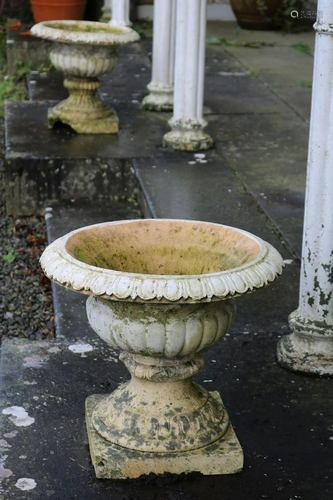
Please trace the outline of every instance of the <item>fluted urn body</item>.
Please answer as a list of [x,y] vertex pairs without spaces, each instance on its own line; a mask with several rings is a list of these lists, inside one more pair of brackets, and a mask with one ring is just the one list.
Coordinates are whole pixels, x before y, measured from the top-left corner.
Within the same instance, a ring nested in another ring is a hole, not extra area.
[[139,35],[130,28],[113,26],[103,23],[84,21],[45,21],[32,27],[31,31],[33,35],[54,42],[50,55],[51,60],[55,68],[63,72],[65,76],[64,85],[69,91],[70,97],[48,110],[48,125],[51,129],[55,123],[59,121],[69,125],[78,133],[117,133],[119,129],[119,122],[116,112],[102,101],[95,95],[101,84],[98,78],[112,71],[116,63],[117,52],[119,45],[139,40]]
[[52,243],[43,254],[41,261],[45,273],[58,284],[88,295],[87,312],[90,324],[97,334],[110,345],[121,351],[120,358],[131,373],[131,380],[121,386],[109,396],[91,396],[87,401],[87,423],[92,457],[98,477],[134,477],[150,473],[199,471],[205,474],[233,473],[242,469],[243,454],[218,392],[209,392],[192,381],[192,377],[205,365],[202,352],[223,337],[232,323],[235,313],[234,297],[257,289],[273,281],[282,271],[282,258],[271,245],[245,231],[217,224],[193,221],[156,219],[112,222],[79,229]]

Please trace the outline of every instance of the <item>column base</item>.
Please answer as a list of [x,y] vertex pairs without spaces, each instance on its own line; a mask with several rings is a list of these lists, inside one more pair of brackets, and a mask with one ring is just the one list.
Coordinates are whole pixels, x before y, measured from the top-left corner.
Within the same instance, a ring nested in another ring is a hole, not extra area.
[[[97,478],[119,479],[134,478],[152,473],[157,474],[170,473],[177,474],[195,472],[199,472],[205,475],[232,474],[240,472],[243,467],[243,451],[231,425],[231,423],[223,437],[207,446],[195,450],[170,452],[142,452],[122,447],[105,440],[95,429],[93,422],[93,412],[97,404],[101,403],[108,396],[102,395],[92,395],[86,399],[86,420],[91,457]],[[211,397],[215,399],[218,404],[222,404],[219,394],[215,391],[210,393]]]
[[173,94],[152,92],[144,98],[142,102],[142,108],[151,111],[163,112],[163,111],[167,112],[173,110]]
[[333,376],[333,342],[332,327],[329,325],[325,326],[314,322],[306,321],[299,316],[297,310],[290,315],[289,320],[293,333],[285,336],[279,341],[277,349],[277,356],[278,362],[282,367],[294,372],[298,372],[327,377]]
[[186,129],[175,128],[163,136],[163,146],[176,150],[187,151],[195,151],[204,150],[212,148],[213,144],[213,139],[200,128]]
[[99,22],[109,23],[111,19],[111,9],[104,9],[106,8],[102,9],[102,14],[100,18],[99,17]]

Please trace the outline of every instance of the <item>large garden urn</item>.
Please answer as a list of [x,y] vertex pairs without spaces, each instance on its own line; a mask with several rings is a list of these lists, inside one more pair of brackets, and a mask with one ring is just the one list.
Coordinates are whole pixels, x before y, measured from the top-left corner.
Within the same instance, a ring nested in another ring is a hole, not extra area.
[[95,95],[101,84],[99,77],[112,71],[116,63],[117,52],[119,45],[136,41],[140,38],[138,34],[130,28],[113,26],[103,23],[84,21],[48,21],[34,25],[31,30],[33,35],[54,42],[50,53],[51,61],[56,69],[61,71],[65,74],[64,85],[69,91],[69,98],[62,101],[54,107],[48,110],[48,125],[50,129],[58,121],[65,123],[79,133],[117,133],[119,129],[119,121],[115,111]]
[[204,367],[203,351],[218,342],[227,332],[235,316],[234,298],[262,287],[273,281],[282,271],[283,262],[281,256],[271,245],[243,230],[212,223],[182,220],[150,219],[105,223],[78,229],[53,242],[42,255],[41,264],[47,276],[58,284],[75,291],[89,295],[87,302],[87,312],[90,325],[107,344],[121,351],[120,358],[131,373],[131,380],[121,385],[110,395],[90,395],[86,401],[86,418],[91,454],[97,478],[133,478],[144,474],[185,473],[197,471],[207,475],[239,473],[243,465],[243,453],[220,396],[216,391],[210,392],[192,381],[192,377]]

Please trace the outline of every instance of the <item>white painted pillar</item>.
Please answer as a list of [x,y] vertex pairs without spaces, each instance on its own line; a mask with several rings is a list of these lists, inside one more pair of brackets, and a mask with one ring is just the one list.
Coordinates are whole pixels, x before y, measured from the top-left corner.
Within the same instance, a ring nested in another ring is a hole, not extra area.
[[104,4],[102,8],[102,15],[100,19],[100,21],[105,22],[110,21],[111,17],[111,0],[104,0]]
[[198,150],[211,148],[213,142],[211,137],[202,131],[207,124],[203,117],[204,80],[205,64],[206,20],[207,0],[176,0],[176,46],[175,67],[174,114],[169,123],[172,130],[163,137],[163,145],[178,150]]
[[154,7],[153,35],[152,70],[152,80],[147,87],[150,92],[150,94],[144,98],[142,103],[143,108],[155,111],[169,111],[173,109],[174,76],[175,50],[176,0],[155,0]]
[[333,0],[318,0],[318,8],[317,21],[314,27],[316,31],[316,39],[310,132],[305,210],[300,288],[299,308],[291,314],[289,319],[293,333],[282,338],[278,346],[278,360],[281,365],[291,370],[324,375],[333,375],[333,20]]
[[130,0],[112,0],[112,4],[111,6],[112,12],[112,16],[111,20],[109,24],[115,26],[131,26],[132,24],[129,19],[130,11]]

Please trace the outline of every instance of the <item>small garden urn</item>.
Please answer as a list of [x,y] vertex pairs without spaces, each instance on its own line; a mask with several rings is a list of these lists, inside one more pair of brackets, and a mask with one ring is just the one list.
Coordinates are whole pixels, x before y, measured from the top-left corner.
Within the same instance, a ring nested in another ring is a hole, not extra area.
[[116,112],[96,96],[96,92],[101,85],[99,77],[112,71],[116,63],[116,56],[119,45],[136,41],[141,37],[129,27],[116,27],[103,23],[84,21],[50,21],[37,24],[30,29],[33,35],[54,42],[50,55],[51,61],[56,69],[62,71],[65,75],[64,85],[69,91],[70,96],[48,111],[48,125],[51,129],[55,123],[59,121],[68,125],[78,133],[95,133],[112,134],[117,133],[119,129],[119,122]]
[[274,280],[282,271],[283,262],[279,253],[269,244],[243,230],[212,223],[181,220],[156,219],[112,222],[81,228],[57,240],[46,249],[41,259],[41,264],[47,276],[58,284],[75,291],[88,294],[87,311],[89,322],[97,334],[111,346],[121,351],[120,358],[131,373],[131,380],[121,385],[110,395],[91,395],[86,402],[86,418],[91,454],[97,478],[134,478],[144,474],[183,473],[197,471],[207,475],[239,473],[243,465],[243,453],[219,394],[215,391],[209,392],[192,381],[192,377],[202,369],[204,362],[202,352],[224,336],[232,323],[235,313],[234,297],[263,287]]

